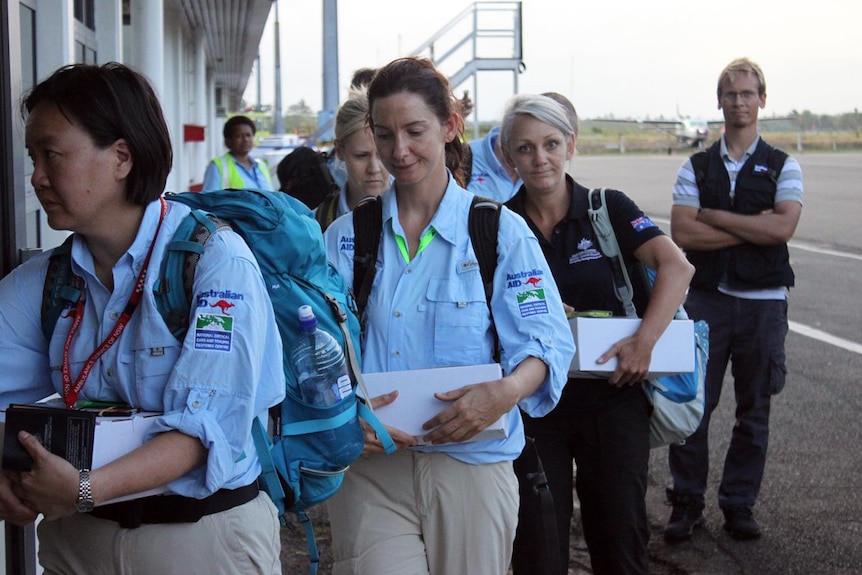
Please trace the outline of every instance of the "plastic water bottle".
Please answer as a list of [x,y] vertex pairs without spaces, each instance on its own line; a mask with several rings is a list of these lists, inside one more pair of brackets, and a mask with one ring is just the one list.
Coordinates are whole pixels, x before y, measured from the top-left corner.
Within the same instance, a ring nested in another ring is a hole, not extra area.
[[354,391],[343,351],[337,340],[325,331],[318,329],[317,320],[310,306],[305,305],[298,308],[301,333],[291,352],[291,359],[298,375],[299,396],[307,403],[319,406],[330,406],[349,396]]

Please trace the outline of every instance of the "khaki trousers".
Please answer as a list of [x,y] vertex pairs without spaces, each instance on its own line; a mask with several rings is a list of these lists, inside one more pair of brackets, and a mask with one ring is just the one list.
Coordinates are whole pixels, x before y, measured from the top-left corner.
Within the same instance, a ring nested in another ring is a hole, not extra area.
[[352,464],[339,491],[328,502],[333,541],[334,575],[504,575],[509,567],[518,513],[518,484],[510,461],[480,465],[469,465],[442,453],[423,453],[400,449],[395,454],[364,456]]
[[38,527],[39,559],[46,575],[187,575],[197,573],[211,575],[281,575],[279,523],[276,509],[266,494],[261,492],[254,500],[223,512],[205,516],[195,523],[145,524],[135,529],[123,529],[115,522],[79,513],[54,521],[41,521]]

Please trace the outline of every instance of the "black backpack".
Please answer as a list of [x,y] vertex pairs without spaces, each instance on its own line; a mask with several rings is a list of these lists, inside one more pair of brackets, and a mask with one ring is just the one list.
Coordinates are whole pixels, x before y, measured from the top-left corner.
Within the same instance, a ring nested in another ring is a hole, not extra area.
[[280,183],[280,190],[296,198],[313,210],[326,198],[340,190],[329,170],[328,163],[330,156],[324,152],[319,152],[307,146],[302,146],[295,149],[281,160],[277,167],[277,173]]
[[338,216],[338,209],[341,196],[340,191],[335,191],[325,198],[322,201],[317,207],[315,214],[315,218],[320,225],[322,231],[325,231],[328,227]]
[[[377,196],[368,196],[360,201],[353,210],[354,224],[354,275],[352,287],[358,310],[358,314],[364,330],[364,312],[376,273],[376,262],[382,230],[382,200]],[[502,204],[491,199],[474,195],[471,205],[468,226],[470,236],[477,259],[485,293],[487,306],[493,322],[493,313],[491,309],[491,297],[493,293],[493,278],[497,265],[497,245],[500,215]],[[499,362],[499,343],[495,332],[495,361]]]

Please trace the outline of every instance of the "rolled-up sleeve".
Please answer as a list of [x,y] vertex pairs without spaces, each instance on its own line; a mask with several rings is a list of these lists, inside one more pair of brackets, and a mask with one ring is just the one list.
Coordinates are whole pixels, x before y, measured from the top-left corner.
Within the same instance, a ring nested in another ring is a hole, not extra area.
[[178,360],[164,390],[164,414],[154,426],[153,434],[175,429],[198,439],[209,450],[204,478],[191,474],[174,481],[170,487],[180,493],[192,496],[205,496],[223,487],[234,488],[251,483],[260,472],[256,457],[246,457],[255,452],[250,433],[255,416],[266,417],[267,409],[284,399],[282,343],[273,314],[271,302],[257,264],[244,242],[232,232],[219,232],[209,241],[198,265],[194,285],[194,300],[190,314],[190,325]]
[[540,387],[532,394],[520,402],[519,406],[532,417],[542,417],[556,406],[567,380],[568,369],[575,351],[575,346],[558,288],[537,240],[521,217],[505,208],[501,216],[498,243],[498,264],[494,278],[494,293],[492,297],[492,311],[502,350],[501,359],[505,371],[509,373],[528,357],[540,358],[548,367],[548,375]]

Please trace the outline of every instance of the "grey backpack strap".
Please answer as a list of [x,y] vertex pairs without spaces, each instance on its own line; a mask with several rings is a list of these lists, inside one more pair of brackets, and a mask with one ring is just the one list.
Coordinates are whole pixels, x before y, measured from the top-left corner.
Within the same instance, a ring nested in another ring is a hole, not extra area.
[[610,260],[613,276],[615,292],[617,297],[622,303],[627,317],[638,317],[633,301],[634,294],[631,281],[620,251],[607,208],[606,201],[606,188],[590,190],[588,200],[588,213],[602,253]]

